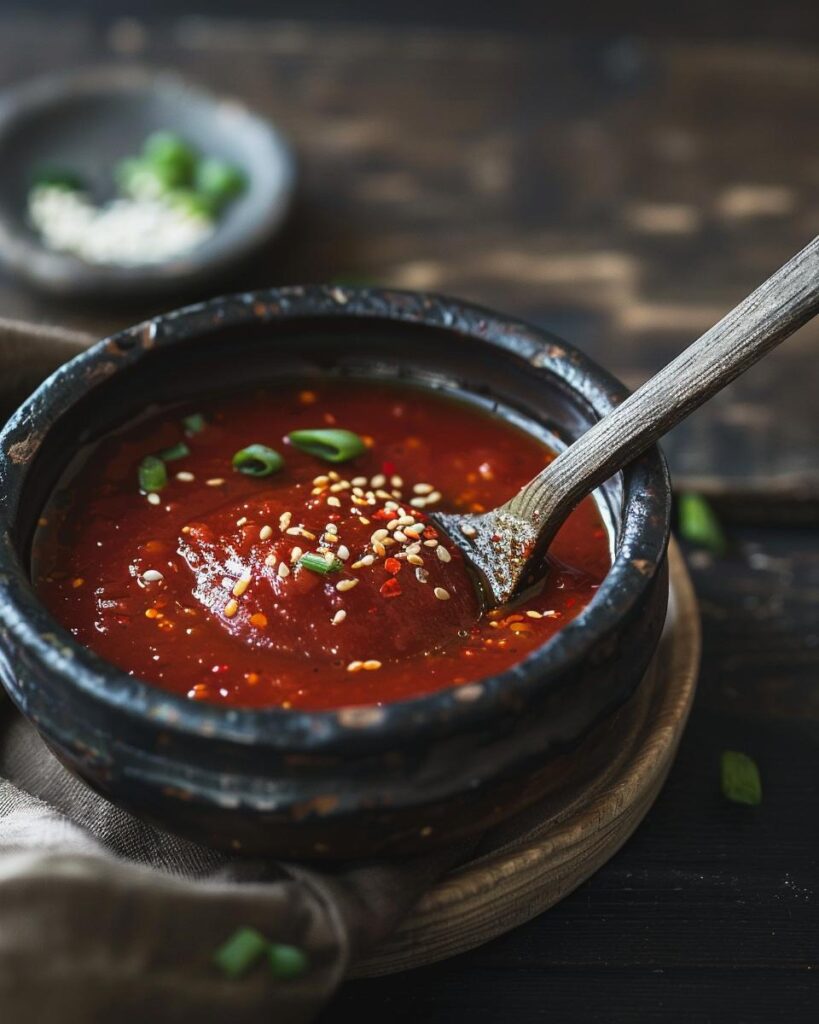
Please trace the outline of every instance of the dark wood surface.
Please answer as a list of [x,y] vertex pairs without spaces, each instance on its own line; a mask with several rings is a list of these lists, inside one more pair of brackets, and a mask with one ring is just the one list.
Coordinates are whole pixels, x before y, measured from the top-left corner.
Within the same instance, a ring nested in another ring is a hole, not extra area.
[[[446,291],[531,318],[580,345],[632,385],[639,384],[819,231],[819,152],[816,128],[819,63],[807,32],[759,34],[751,41],[651,39],[388,29],[192,19],[155,23],[86,20],[58,14],[0,19],[0,83],[95,60],[148,60],[239,96],[281,123],[300,150],[304,175],[300,203],[287,232],[259,264],[224,288],[321,279],[357,279]],[[732,543],[718,561],[695,550],[690,557],[703,613],[705,649],[700,694],[669,783],[638,833],[607,867],[551,912],[479,950],[404,976],[349,983],[323,1017],[323,1024],[349,1020],[465,1024],[526,1024],[530,1022],[802,1022],[819,1017],[818,821],[819,739],[819,324],[804,329],[681,428],[667,445],[679,484],[714,493]],[[0,275],[0,313],[106,332],[156,310],[47,305]],[[759,761],[766,797],[756,810],[729,805],[719,795],[718,756],[725,747],[744,750]]]

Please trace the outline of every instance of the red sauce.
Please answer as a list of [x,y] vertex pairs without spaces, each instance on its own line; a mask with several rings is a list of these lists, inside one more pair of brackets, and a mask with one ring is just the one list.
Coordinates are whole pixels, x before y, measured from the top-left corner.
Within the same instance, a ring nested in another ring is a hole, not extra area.
[[[163,689],[198,700],[235,705],[316,709],[405,699],[504,671],[546,641],[587,605],[609,567],[608,538],[593,500],[586,499],[563,526],[550,551],[551,568],[541,590],[522,604],[481,617],[474,587],[458,549],[429,524],[431,511],[482,511],[501,503],[555,456],[536,439],[466,404],[421,391],[353,383],[322,384],[300,392],[299,387],[221,398],[199,407],[207,426],[186,441],[191,454],[167,464],[168,482],[157,496],[142,494],[136,478],[140,459],[184,439],[181,418],[193,409],[161,410],[102,440],[65,478],[44,512],[34,542],[33,567],[37,591],[54,615],[79,641],[122,669]],[[364,437],[367,452],[345,463],[332,464],[298,450],[286,440],[290,430],[331,426],[349,429]],[[285,468],[265,478],[250,477],[232,469],[233,453],[252,443],[264,443],[284,455]],[[332,550],[344,567],[322,576],[299,564],[296,550]]]

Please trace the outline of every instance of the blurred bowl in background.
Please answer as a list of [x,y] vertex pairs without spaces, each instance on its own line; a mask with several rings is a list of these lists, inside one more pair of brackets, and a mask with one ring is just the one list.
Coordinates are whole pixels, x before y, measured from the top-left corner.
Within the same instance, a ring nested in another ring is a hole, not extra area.
[[[10,88],[0,95],[0,258],[17,275],[42,291],[56,295],[90,299],[96,297],[140,297],[177,292],[212,282],[260,249],[279,229],[288,213],[294,189],[297,166],[288,143],[274,127],[233,100],[215,97],[171,74],[142,68],[101,68],[51,76]],[[156,131],[172,131],[205,155],[228,161],[244,170],[248,185],[217,220],[212,234],[190,251],[163,262],[129,266],[85,262],[81,257],[47,248],[28,218],[28,196],[35,169],[45,165],[72,168],[87,182],[96,200],[105,201],[115,197],[114,169],[119,162],[139,151],[146,137]]]

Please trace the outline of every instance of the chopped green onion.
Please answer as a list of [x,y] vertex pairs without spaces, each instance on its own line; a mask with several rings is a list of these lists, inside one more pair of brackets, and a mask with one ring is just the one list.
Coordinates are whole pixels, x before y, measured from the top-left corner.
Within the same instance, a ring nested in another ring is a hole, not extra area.
[[276,943],[270,943],[268,950],[269,965],[272,974],[276,979],[287,980],[301,976],[308,970],[308,959],[305,953],[297,947],[291,945]]
[[186,457],[190,454],[190,448],[183,442],[177,442],[177,443],[157,453],[157,456],[166,462],[173,461]]
[[206,158],[198,162],[195,174],[195,186],[198,191],[220,205],[237,196],[245,190],[247,183],[245,174],[237,167],[225,161],[214,158]]
[[267,476],[281,469],[284,463],[282,456],[274,450],[262,444],[252,444],[236,452],[231,461],[234,469],[246,475],[261,477]]
[[718,521],[709,503],[700,495],[693,493],[683,493],[679,499],[679,526],[681,536],[688,541],[718,554],[724,553],[727,547],[726,539]]
[[336,557],[329,563],[323,555],[311,552],[306,552],[299,558],[299,564],[304,566],[304,568],[322,575],[340,571],[343,567],[343,562]]
[[155,165],[143,158],[127,158],[116,165],[114,172],[115,179],[123,193],[137,199],[158,199],[179,185],[178,178],[174,170]]
[[36,169],[31,176],[31,188],[46,187],[63,189],[67,191],[86,191],[86,186],[81,176],[71,169],[54,165],[45,165]]
[[194,413],[183,417],[182,423],[186,436],[193,436],[203,431],[206,426],[206,421],[203,415],[199,413]]
[[752,758],[741,752],[726,750],[721,754],[721,786],[723,794],[727,799],[733,802],[751,806],[756,806],[762,803],[762,790],[760,777],[757,765]]
[[179,136],[167,131],[158,131],[151,134],[146,140],[143,147],[143,157],[167,182],[169,187],[183,187],[191,184],[197,161],[197,152]]
[[213,220],[217,211],[217,205],[211,197],[187,188],[175,188],[166,192],[164,198],[167,203],[188,216],[208,220]]
[[231,979],[238,979],[244,975],[261,960],[264,954],[270,947],[264,936],[254,928],[246,927],[241,927],[214,953],[214,961],[225,976]]
[[138,469],[139,487],[146,492],[156,492],[162,490],[167,482],[167,473],[164,461],[157,456],[149,455],[142,459]]
[[325,429],[309,429],[293,431],[288,436],[291,443],[301,450],[331,462],[337,463],[346,461],[359,455],[366,451],[366,447],[362,439],[356,434],[347,430],[331,428]]

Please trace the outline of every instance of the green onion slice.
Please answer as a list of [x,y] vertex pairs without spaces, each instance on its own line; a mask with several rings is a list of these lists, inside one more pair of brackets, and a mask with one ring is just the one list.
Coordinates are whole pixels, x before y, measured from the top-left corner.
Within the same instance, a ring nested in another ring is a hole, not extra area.
[[269,967],[273,977],[282,980],[292,979],[303,975],[308,970],[308,959],[305,953],[297,947],[291,945],[278,943],[271,943],[268,948]]
[[262,934],[252,927],[241,927],[214,953],[214,962],[226,977],[233,979],[238,979],[244,975],[261,960],[265,952],[269,950],[269,944]]
[[724,553],[727,547],[725,536],[709,503],[700,495],[693,493],[683,493],[679,499],[679,526],[682,537],[688,541],[718,554]]
[[177,460],[186,457],[190,454],[190,448],[183,442],[177,442],[177,443],[157,453],[157,456],[165,462]]
[[203,431],[206,426],[206,421],[203,415],[199,413],[194,413],[183,417],[182,423],[186,436],[193,436]]
[[741,752],[726,750],[721,754],[721,786],[724,797],[733,802],[751,806],[756,806],[762,803],[762,789],[758,767],[752,758]]
[[146,492],[156,492],[162,490],[167,482],[167,470],[162,459],[152,454],[142,459],[138,469],[139,487]]
[[258,477],[265,477],[281,469],[284,464],[282,456],[274,450],[262,444],[252,444],[236,452],[231,461],[234,469],[246,475]]
[[366,452],[366,447],[362,439],[355,433],[342,429],[329,428],[327,429],[309,429],[293,431],[287,436],[293,445],[310,454],[334,463],[344,462]]
[[304,568],[322,575],[340,571],[343,567],[343,562],[335,557],[332,562],[328,562],[323,555],[311,552],[307,552],[302,555],[299,560],[299,564],[304,566]]

